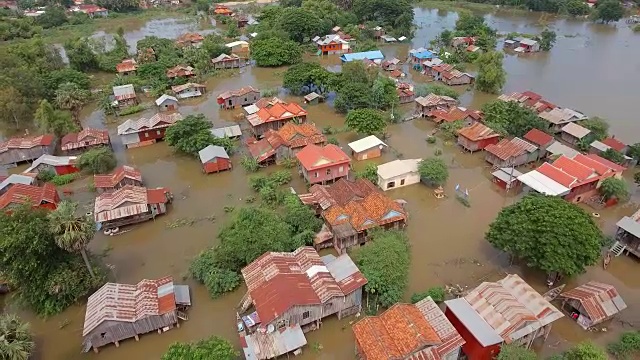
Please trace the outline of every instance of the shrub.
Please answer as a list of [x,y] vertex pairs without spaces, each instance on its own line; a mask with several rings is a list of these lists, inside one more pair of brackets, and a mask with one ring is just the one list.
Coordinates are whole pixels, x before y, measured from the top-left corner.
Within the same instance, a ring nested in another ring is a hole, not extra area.
[[634,355],[638,355],[640,352],[640,331],[632,331],[623,333],[618,341],[614,343],[609,344],[607,347],[608,352],[612,354],[616,359],[629,359],[634,358]]
[[411,303],[414,304],[426,298],[426,297],[430,297],[434,302],[439,303],[443,302],[445,299],[445,289],[439,285],[438,287],[434,287],[430,288],[425,292],[421,293],[414,293],[411,297]]
[[37,176],[37,179],[43,182],[48,182],[52,180],[56,175],[55,171],[49,169],[45,169],[47,170],[40,171]]
[[257,172],[260,167],[260,166],[257,160],[252,157],[248,156],[244,155],[246,156],[243,156],[240,162],[241,166],[245,169],[246,172]]
[[134,114],[145,110],[145,106],[143,105],[135,105],[126,108],[118,112],[119,117],[120,116],[124,116]]
[[77,167],[81,170],[93,174],[101,174],[108,173],[116,167],[117,161],[113,152],[111,149],[104,147],[98,147],[90,150],[82,154],[77,161]]
[[75,180],[77,178],[77,174],[73,173],[72,174],[58,175],[53,177],[50,181],[53,185],[60,186],[68,184]]

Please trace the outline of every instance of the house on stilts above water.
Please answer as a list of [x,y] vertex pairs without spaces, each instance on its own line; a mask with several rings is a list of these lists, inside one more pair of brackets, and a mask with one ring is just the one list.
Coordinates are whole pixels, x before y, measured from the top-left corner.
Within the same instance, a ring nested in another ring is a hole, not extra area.
[[118,348],[120,341],[132,338],[139,342],[139,335],[155,331],[160,334],[174,327],[180,327],[179,320],[189,320],[184,312],[191,304],[188,285],[174,285],[172,277],[168,276],[155,280],[144,279],[135,285],[115,283],[107,283],[89,297],[86,308],[83,332],[83,352],[87,352],[92,349],[97,353],[99,348],[112,343]]
[[95,210],[94,212],[95,220],[104,230],[108,230],[153,219],[157,216],[166,213],[167,209],[167,204],[172,201],[173,197],[168,188],[161,188],[149,189],[138,186],[126,185],[121,188],[114,191],[100,194],[95,201]]
[[610,319],[623,310],[628,307],[614,286],[607,284],[592,281],[565,292],[561,293],[558,297],[562,302],[562,309],[585,330]]

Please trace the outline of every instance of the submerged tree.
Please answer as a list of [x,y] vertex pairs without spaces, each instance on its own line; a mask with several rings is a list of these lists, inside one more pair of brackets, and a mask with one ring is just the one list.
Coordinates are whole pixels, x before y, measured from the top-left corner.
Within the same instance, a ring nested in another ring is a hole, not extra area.
[[623,179],[619,179],[611,177],[602,181],[601,185],[599,189],[600,192],[604,198],[604,200],[608,200],[612,198],[616,198],[621,201],[626,201],[629,197],[629,190],[626,181]]
[[252,43],[251,54],[257,65],[261,67],[273,67],[285,65],[291,65],[300,62],[302,59],[302,50],[299,45],[295,41],[283,39],[278,37],[271,37],[269,38],[257,39]]
[[0,314],[0,360],[28,360],[30,357],[35,347],[35,343],[33,340],[29,324],[22,322],[15,314]]
[[211,132],[211,123],[205,118],[204,114],[198,114],[196,115],[189,115],[166,130],[165,137],[166,142],[180,152],[194,156],[197,156],[198,152],[209,145],[216,145],[224,147],[229,154],[233,151],[233,142],[228,138],[217,138]]
[[525,261],[527,265],[550,273],[555,272],[568,276],[572,276],[583,272],[585,267],[593,265],[600,256],[600,250],[603,234],[590,215],[576,205],[568,202],[559,197],[555,197],[532,194],[526,196],[513,205],[503,208],[489,228],[485,236],[488,241],[495,247]]
[[596,140],[602,140],[608,136],[609,126],[608,122],[604,119],[599,117],[592,117],[581,122],[580,125],[590,130],[594,135]]
[[440,186],[445,183],[449,176],[448,169],[445,162],[439,158],[428,158],[420,161],[418,165],[418,171],[420,175],[421,181],[431,186]]
[[522,346],[515,344],[502,344],[500,347],[500,352],[495,359],[498,360],[534,360],[538,359],[538,358],[535,352]]
[[623,154],[612,148],[610,148],[601,153],[601,156],[606,159],[618,164],[624,164],[626,160]]
[[98,147],[87,151],[80,156],[77,161],[77,167],[81,170],[91,174],[102,174],[107,173],[114,169],[118,163],[112,150],[106,147]]
[[91,217],[87,215],[76,216],[78,204],[74,202],[67,201],[63,201],[58,204],[57,208],[48,214],[51,231],[54,235],[55,242],[61,248],[69,252],[74,253],[78,252],[80,253],[91,276],[95,277],[86,249],[89,242],[93,239],[96,229],[95,223]]
[[48,133],[52,133],[58,137],[61,137],[66,134],[80,130],[76,123],[74,123],[68,114],[54,109],[52,105],[46,100],[41,100],[40,104],[34,116],[38,128],[43,132]]
[[192,343],[173,343],[162,357],[161,360],[214,360],[235,360],[239,355],[232,345],[225,339],[214,336],[212,337]]
[[74,121],[80,126],[79,114],[83,106],[88,102],[90,95],[88,91],[83,89],[75,83],[65,83],[60,86],[56,92],[56,103],[59,108],[70,110]]
[[548,51],[552,49],[556,41],[556,33],[553,31],[547,28],[545,28],[540,35],[539,38],[540,49],[544,51]]
[[503,68],[503,59],[504,55],[502,53],[494,51],[489,51],[480,55],[476,61],[478,68],[478,74],[476,78],[476,88],[481,91],[496,94],[501,91],[506,81],[506,72]]
[[594,20],[599,21],[606,23],[614,22],[620,20],[624,15],[624,8],[620,1],[616,0],[608,0],[597,3],[593,16]]
[[382,113],[379,110],[363,108],[365,109],[357,109],[349,111],[346,117],[345,125],[358,133],[367,135],[383,133],[386,127],[386,122]]
[[490,128],[504,135],[515,137],[523,137],[526,133],[535,128],[544,131],[548,128],[547,123],[539,117],[534,111],[515,102],[508,101],[494,100],[483,105],[482,110],[485,117],[484,121]]

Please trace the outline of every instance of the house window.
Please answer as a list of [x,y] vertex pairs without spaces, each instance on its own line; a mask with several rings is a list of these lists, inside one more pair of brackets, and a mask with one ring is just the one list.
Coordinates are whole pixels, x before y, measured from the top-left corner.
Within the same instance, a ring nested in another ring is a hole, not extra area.
[[161,131],[159,130],[157,130],[157,135],[161,135]]
[[342,173],[344,171],[344,167],[342,166],[340,166],[338,170],[339,170],[339,173]]
[[390,181],[392,182],[387,183],[387,189],[394,188],[395,186],[395,181]]
[[317,172],[315,172],[314,175],[315,178],[318,178],[319,177],[319,173]]
[[405,179],[401,179],[400,184],[401,186],[405,184]]
[[247,102],[247,97],[245,97],[244,100],[244,102]]
[[331,169],[327,169],[326,171],[326,175],[331,175]]
[[308,319],[310,316],[310,311],[306,311],[304,312],[303,312],[302,316],[303,320]]

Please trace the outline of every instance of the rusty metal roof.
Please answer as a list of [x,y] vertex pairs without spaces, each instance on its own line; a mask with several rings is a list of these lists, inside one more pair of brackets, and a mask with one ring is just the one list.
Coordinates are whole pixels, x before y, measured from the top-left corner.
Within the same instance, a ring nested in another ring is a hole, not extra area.
[[94,184],[96,188],[111,188],[116,187],[116,185],[126,178],[134,180],[141,183],[142,181],[142,175],[140,171],[131,166],[124,165],[114,170],[111,174],[99,174],[94,175]]
[[507,342],[517,340],[562,317],[562,313],[551,304],[516,274],[511,274],[497,282],[484,282],[470,292],[464,298],[479,315]]
[[[94,215],[96,222],[102,222],[140,214],[148,211],[148,205],[166,201],[166,198],[159,200],[155,190],[161,190],[162,194],[169,191],[163,188],[153,189],[148,189],[144,187],[130,185],[126,185],[121,188],[109,193],[105,193],[101,194],[96,198]],[[153,192],[153,199],[150,199],[149,192]]]
[[61,150],[65,151],[90,146],[101,145],[108,145],[110,141],[108,130],[104,130],[91,128],[86,128],[79,132],[67,134],[61,140]]
[[[339,284],[322,260],[315,249],[311,247],[301,247],[292,252],[267,252],[245,267],[241,271],[257,313],[263,324],[269,323],[296,305],[320,305],[336,297],[346,296]],[[361,278],[359,287],[366,285],[366,280],[359,271],[351,275],[355,278]]]
[[447,355],[461,347],[465,342],[465,341],[444,314],[438,305],[433,301],[431,297],[428,297],[415,304],[432,327],[436,332],[442,343],[436,346],[435,350],[440,358],[447,358]]
[[506,160],[520,156],[528,152],[530,153],[536,150],[538,148],[536,146],[516,137],[510,140],[506,139],[502,139],[499,143],[495,144],[491,144],[485,147],[485,151],[495,156],[496,156],[502,160]]
[[52,144],[55,138],[54,135],[48,134],[40,135],[40,136],[20,138],[11,138],[8,140],[0,143],[0,153],[4,152],[10,149],[29,149],[38,146],[48,146]]
[[132,323],[149,316],[166,314],[176,309],[173,280],[170,275],[156,280],[143,279],[136,285],[113,283],[107,283],[89,297],[86,308],[83,332],[83,336],[87,336],[90,332],[105,321],[126,322]]
[[471,125],[463,128],[458,131],[458,135],[462,136],[472,141],[478,141],[493,138],[501,135],[485,125],[478,122],[476,122]]
[[578,300],[584,308],[593,325],[603,321],[628,307],[614,286],[598,282],[592,281],[578,287],[558,295],[563,298]]
[[131,134],[154,129],[159,129],[168,127],[174,124],[183,118],[180,113],[174,113],[170,114],[162,113],[158,113],[150,118],[141,118],[135,121],[128,119],[117,127],[118,135],[122,135]]

